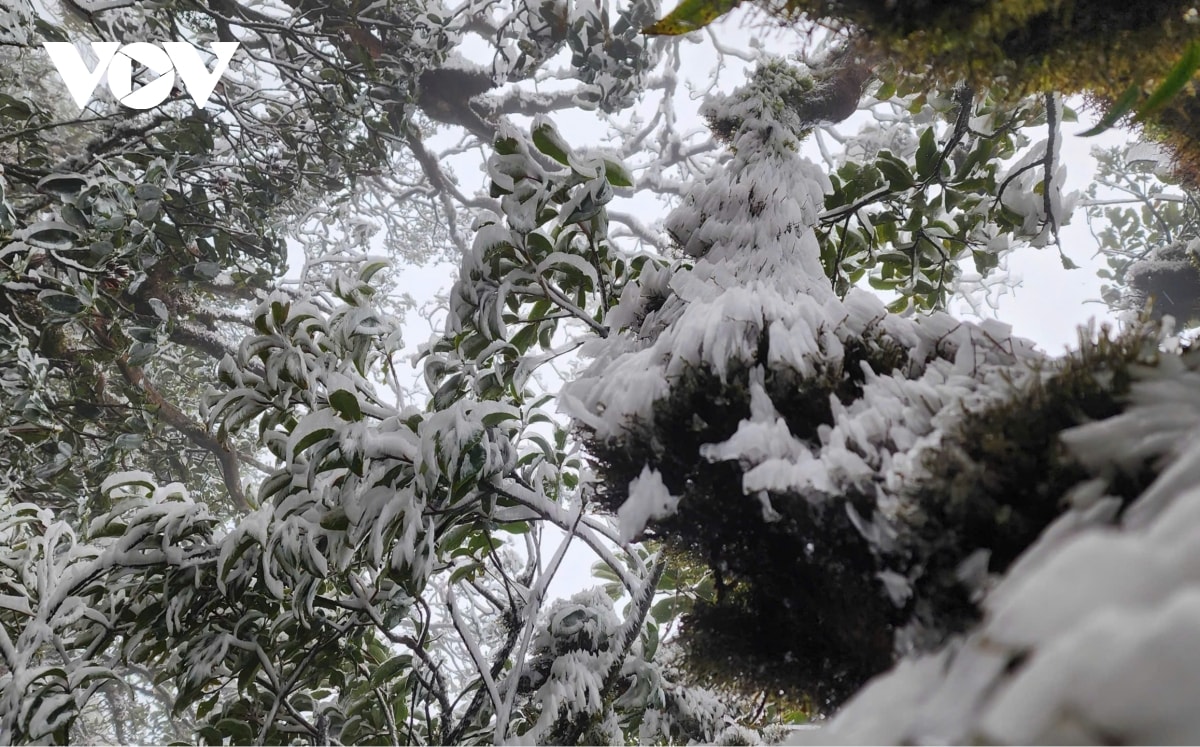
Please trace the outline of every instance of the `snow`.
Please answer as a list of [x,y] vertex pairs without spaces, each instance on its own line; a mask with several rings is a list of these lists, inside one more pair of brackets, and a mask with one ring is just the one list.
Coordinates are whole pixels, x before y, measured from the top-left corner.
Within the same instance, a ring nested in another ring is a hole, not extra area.
[[643,469],[640,475],[631,481],[628,490],[628,497],[618,510],[619,535],[622,541],[629,542],[639,537],[649,521],[664,519],[674,513],[680,499],[670,494],[663,482],[661,474],[647,465]]
[[1130,407],[1117,417],[1079,427],[1063,434],[1063,440],[1083,462],[1095,470],[1111,463],[1128,470],[1144,460],[1163,459],[1161,475],[1129,511],[1125,522],[1140,527],[1158,513],[1179,491],[1200,482],[1200,372],[1193,370],[1179,355],[1165,355],[1155,370],[1133,385],[1130,395]]
[[[801,124],[788,120],[790,109],[771,100],[781,88],[765,87],[757,77],[748,87],[709,105],[713,120],[736,122],[732,156],[690,191],[667,219],[667,229],[694,262],[677,262],[628,285],[607,320],[615,333],[589,341],[580,352],[592,358],[591,366],[563,388],[559,406],[600,441],[623,437],[636,428],[654,427],[656,404],[673,395],[686,373],[705,370],[724,383],[734,376],[749,376],[750,412],[726,441],[701,445],[702,459],[736,462],[743,471],[742,488],[768,519],[775,514],[770,495],[799,495],[817,504],[847,491],[892,493],[924,474],[924,456],[963,415],[1002,399],[1043,361],[1031,342],[1013,337],[1011,328],[998,322],[966,323],[941,312],[903,317],[891,314],[871,292],[855,289],[839,300],[824,274],[815,229],[830,181],[822,169],[797,153]],[[830,397],[834,423],[817,428],[817,438],[797,438],[765,390],[766,378],[780,372],[800,382],[841,374],[849,345],[864,345],[892,345],[909,355],[894,371],[873,371],[863,362],[863,391],[850,403]],[[662,512],[677,507],[664,486],[649,495],[636,479],[620,514],[623,539],[635,537]],[[885,550],[894,534],[889,523],[909,509],[902,501],[883,498],[869,523],[853,512],[864,535]],[[786,68],[769,62],[764,77],[801,88],[806,84]],[[908,580],[888,585],[897,599],[904,595]]]
[[[984,596],[982,624],[934,654],[902,662],[876,679],[846,705],[819,737],[825,742],[1182,743],[1200,739],[1200,714],[1195,707],[1195,694],[1200,691],[1200,660],[1194,639],[1200,623],[1200,495],[1195,473],[1200,441],[1200,409],[1196,408],[1194,360],[1186,354],[1163,353],[1158,367],[1141,370],[1125,413],[1069,431],[1063,441],[1100,476],[1082,483],[1065,496],[1070,507]],[[1156,464],[1160,474],[1114,525],[1120,502],[1105,493],[1114,468],[1136,469],[1144,459]]]
[[980,719],[979,732],[1000,742],[1035,744],[1072,742],[1144,744],[1193,744],[1200,733],[1200,719],[1196,712],[1196,695],[1200,690],[1200,648],[1195,645],[1200,623],[1200,588],[1193,586],[1174,593],[1161,604],[1136,608],[1109,607],[1083,620],[1066,635],[1059,636],[1048,645],[999,692]]
[[[750,412],[727,440],[701,446],[702,458],[739,464],[747,509],[770,514],[772,495],[797,495],[825,502],[852,486],[880,496],[870,520],[845,503],[854,525],[879,553],[892,550],[897,522],[913,509],[900,489],[923,476],[926,456],[964,416],[1010,398],[1013,388],[1053,374],[1056,367],[999,322],[964,323],[944,313],[897,317],[864,291],[837,300],[822,272],[813,229],[827,184],[816,167],[796,154],[786,123],[771,121],[771,108],[733,97],[718,103],[715,114],[744,120],[733,136],[734,154],[667,219],[672,234],[693,261],[664,267],[640,288],[627,287],[609,318],[615,334],[585,346],[592,365],[563,391],[564,409],[599,440],[620,438],[654,421],[656,404],[670,395],[683,373],[702,368],[723,381],[746,376]],[[907,658],[866,686],[815,739],[824,742],[1179,742],[1200,739],[1200,713],[1193,702],[1200,689],[1200,658],[1193,640],[1200,624],[1200,474],[1200,375],[1187,355],[1163,354],[1158,367],[1141,371],[1123,415],[1070,430],[1062,439],[1091,477],[1062,497],[1066,510],[1000,580],[988,574],[988,552],[973,553],[957,565],[958,577],[985,611],[982,623],[932,653]],[[765,377],[782,370],[805,380],[842,366],[850,341],[887,341],[908,353],[892,372],[865,369],[862,390],[851,402],[832,398],[833,422],[818,429],[816,438],[797,438],[766,391]],[[647,465],[618,512],[622,539],[632,539],[667,512],[687,510]],[[1004,204],[1025,217],[1027,233],[1046,222],[1044,199],[1031,189],[1041,170],[1032,169],[1005,188]],[[1109,494],[1109,481],[1118,470],[1137,470],[1150,462],[1159,476],[1119,520],[1120,501]],[[907,604],[915,578],[886,570],[878,577],[894,604]],[[1062,194],[1063,170],[1057,169],[1051,188],[1051,210],[1065,216],[1073,196]],[[1048,145],[1042,143],[1008,172],[1036,163]],[[901,653],[917,632],[901,630],[896,639]]]

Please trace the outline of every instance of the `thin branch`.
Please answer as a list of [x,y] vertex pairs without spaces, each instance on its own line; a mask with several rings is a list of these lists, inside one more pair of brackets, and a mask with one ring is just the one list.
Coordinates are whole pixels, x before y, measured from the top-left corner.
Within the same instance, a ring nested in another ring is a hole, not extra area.
[[217,459],[225,486],[235,505],[240,509],[247,512],[251,509],[241,484],[239,458],[236,451],[213,435],[204,427],[190,418],[159,392],[147,378],[143,369],[128,362],[128,355],[122,355],[115,361],[127,383],[143,392],[148,402],[158,407],[157,415],[165,422],[183,435],[194,444],[212,453]]
[[1057,220],[1053,213],[1053,203],[1051,189],[1055,159],[1055,153],[1054,146],[1057,133],[1057,109],[1055,96],[1054,92],[1046,92],[1045,97],[1045,104],[1047,111],[1047,117],[1048,137],[1046,151],[1043,160],[1044,171],[1043,194],[1043,207],[1046,222],[1057,243],[1058,240],[1058,229]]
[[535,629],[540,608],[550,582],[553,578],[561,564],[566,552],[575,536],[575,532],[583,515],[584,505],[582,501],[563,541],[559,546],[549,565],[539,578],[529,601],[525,606],[523,611],[526,622],[519,649],[515,658],[516,664],[513,670],[505,680],[506,691],[502,707],[497,711],[495,731],[495,744],[502,744],[506,741],[509,722],[517,693],[519,677],[524,665],[524,660]]
[[595,320],[588,314],[573,303],[559,290],[550,284],[544,276],[539,275],[538,281],[544,292],[547,299],[552,301],[586,324],[602,338],[608,338],[609,329]]
[[[467,647],[495,711],[499,713],[503,703],[497,690],[496,683],[479,647],[477,641],[466,631],[456,604],[453,584],[447,585],[446,601],[455,629]],[[454,738],[448,741],[455,742]]]

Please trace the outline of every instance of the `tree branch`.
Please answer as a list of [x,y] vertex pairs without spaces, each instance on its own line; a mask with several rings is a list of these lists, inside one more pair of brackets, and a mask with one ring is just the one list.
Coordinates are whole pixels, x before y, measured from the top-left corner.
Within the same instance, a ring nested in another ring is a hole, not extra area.
[[654,563],[648,576],[643,583],[639,594],[631,603],[629,613],[620,635],[621,639],[617,646],[615,656],[604,676],[600,695],[601,707],[597,712],[581,714],[575,719],[563,718],[551,731],[548,743],[569,745],[580,744],[587,730],[602,716],[611,696],[621,670],[632,646],[639,636],[647,614],[652,604],[658,584],[666,565],[666,559],[660,558]]
[[160,393],[147,378],[143,368],[129,364],[127,354],[117,358],[116,363],[124,378],[130,385],[141,390],[149,403],[158,407],[157,416],[183,435],[194,444],[212,453],[217,459],[227,491],[236,506],[247,513],[251,508],[246,498],[240,479],[240,462],[236,452],[198,423],[194,421]]

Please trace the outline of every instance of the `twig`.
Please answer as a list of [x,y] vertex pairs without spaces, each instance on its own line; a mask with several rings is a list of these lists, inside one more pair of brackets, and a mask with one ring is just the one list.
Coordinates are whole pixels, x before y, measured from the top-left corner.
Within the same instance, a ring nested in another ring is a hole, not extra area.
[[[460,637],[466,645],[495,710],[498,714],[503,704],[491,672],[475,639],[467,633],[456,605],[453,584],[449,584],[446,591],[446,600],[453,624]],[[464,721],[460,721],[460,725],[465,725]],[[447,740],[453,743],[456,739]]]
[[251,511],[241,483],[239,457],[234,450],[199,424],[192,420],[159,392],[147,378],[143,368],[129,364],[127,355],[122,355],[116,361],[118,368],[127,382],[142,391],[148,401],[158,407],[158,416],[194,444],[212,453],[217,459],[225,486],[235,505],[243,511]]
[[1046,151],[1043,160],[1044,171],[1043,194],[1043,208],[1046,218],[1046,222],[1057,244],[1058,240],[1058,230],[1057,221],[1053,213],[1053,204],[1051,190],[1055,157],[1054,144],[1057,132],[1057,110],[1054,92],[1046,92],[1045,97],[1045,104],[1047,111],[1047,117],[1048,137]]
[[508,725],[518,689],[517,684],[524,665],[524,660],[536,626],[539,611],[547,589],[558,569],[575,535],[575,531],[583,515],[584,505],[581,501],[573,523],[569,528],[565,538],[558,548],[549,565],[538,580],[530,599],[523,609],[526,620],[520,646],[516,656],[514,669],[505,680],[506,691],[502,706],[497,712],[494,741],[496,745],[506,742]]

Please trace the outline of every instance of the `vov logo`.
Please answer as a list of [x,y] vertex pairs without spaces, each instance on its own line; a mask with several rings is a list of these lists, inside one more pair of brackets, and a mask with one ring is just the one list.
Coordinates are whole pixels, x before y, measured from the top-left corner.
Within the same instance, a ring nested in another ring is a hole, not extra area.
[[[184,88],[197,107],[204,108],[238,46],[239,42],[214,42],[211,49],[216,61],[213,71],[208,70],[197,49],[187,42],[165,42],[160,46],[143,41],[122,45],[117,41],[90,42],[98,63],[94,69],[88,69],[78,49],[71,42],[47,42],[43,45],[77,105],[82,109],[86,107],[101,79],[107,71],[108,88],[122,105],[141,110],[157,107],[171,95],[177,73]],[[133,65],[135,61],[160,76],[133,91]]]

